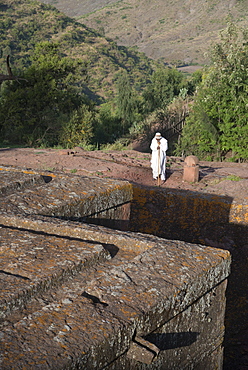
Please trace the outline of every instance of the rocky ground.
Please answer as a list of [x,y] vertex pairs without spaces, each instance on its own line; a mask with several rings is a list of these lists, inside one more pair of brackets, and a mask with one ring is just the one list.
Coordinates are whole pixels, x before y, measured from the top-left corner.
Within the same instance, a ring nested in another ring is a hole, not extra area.
[[[157,181],[153,180],[150,165],[150,153],[146,153],[135,150],[115,151],[86,151],[78,147],[71,150],[47,149],[21,148],[10,148],[0,149],[0,165],[8,165],[36,169],[40,169],[46,171],[56,171],[68,173],[74,173],[78,175],[104,177],[127,180],[131,182],[148,186],[158,186]],[[184,162],[182,158],[174,157],[168,157],[167,162],[168,167],[167,172],[167,180],[159,185],[164,188],[175,188],[195,191],[216,193],[233,197],[248,198],[248,163],[214,162],[200,162],[200,177],[199,182],[195,183],[183,182],[183,176]]]
[[[72,173],[82,176],[122,179],[130,182],[147,186],[158,186],[157,180],[153,180],[150,165],[151,154],[136,150],[114,151],[86,151],[78,147],[71,150],[47,149],[21,148],[8,148],[0,149],[0,165],[11,166],[15,166],[32,169],[39,169],[45,171],[57,171],[67,173]],[[167,157],[167,177],[166,181],[159,185],[163,188],[173,188],[224,195],[234,198],[248,199],[248,163],[214,162],[199,162],[200,170],[200,176],[199,181],[195,183],[191,183],[183,181],[184,162],[183,158],[173,157]],[[227,328],[230,333],[226,346],[226,350],[224,366],[224,370],[231,370],[234,368],[242,370],[248,369],[248,336],[247,325],[241,323],[242,328]],[[247,270],[248,252],[248,244],[236,255],[231,251],[234,257],[243,260],[237,266],[243,265],[236,273],[232,273],[233,279],[228,283],[233,285],[232,289],[237,290],[241,290],[240,296],[247,300],[247,292],[244,291],[248,280]],[[236,308],[231,305],[230,311],[229,315],[235,315]],[[247,303],[244,303],[240,309],[247,311]]]

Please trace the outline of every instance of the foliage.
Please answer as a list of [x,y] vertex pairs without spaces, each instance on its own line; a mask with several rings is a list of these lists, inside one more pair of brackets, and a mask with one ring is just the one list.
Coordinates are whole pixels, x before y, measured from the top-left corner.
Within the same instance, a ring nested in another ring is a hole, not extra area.
[[232,25],[211,52],[212,66],[203,73],[197,70],[190,79],[174,68],[165,67],[162,61],[156,62],[149,59],[135,48],[125,48],[65,16],[52,7],[30,0],[3,0],[3,6],[0,7],[1,27],[0,39],[1,43],[0,60],[5,61],[6,55],[10,54],[14,72],[26,80],[6,82],[2,85],[0,101],[0,127],[2,138],[5,142],[33,146],[53,146],[59,144],[69,148],[78,145],[90,148],[99,148],[109,143],[119,147],[140,136],[149,135],[158,125],[165,130],[167,124],[180,119],[181,109],[189,95],[193,95],[197,86],[198,88],[191,114],[185,127],[183,137],[177,152],[194,153],[200,157],[221,158],[232,152],[232,159],[247,160],[247,121],[246,117],[247,95],[247,77],[248,57],[245,31],[240,32]]
[[58,142],[58,135],[62,122],[68,119],[68,114],[82,104],[82,97],[77,92],[76,87],[72,86],[76,75],[75,72],[80,61],[74,61],[68,58],[62,58],[57,43],[42,42],[36,45],[31,66],[27,69],[23,75],[24,81],[17,81],[6,83],[4,90],[3,88],[0,104],[0,111],[1,133],[3,138],[8,142],[34,146],[41,145],[56,145]]
[[[186,79],[184,89],[188,90],[187,91],[187,95],[192,96],[193,96],[198,86],[201,84],[203,75],[203,68],[200,68],[195,71]],[[178,94],[181,95],[182,97],[182,94]]]
[[113,144],[122,134],[121,120],[117,115],[115,109],[111,103],[104,103],[99,107],[97,115],[97,122],[94,128],[94,141],[97,145],[98,148],[108,143]]
[[229,175],[229,177],[228,175],[226,179],[232,181],[240,181],[241,179],[239,176],[235,175]]
[[230,23],[227,29],[221,35],[221,41],[213,46],[211,53],[212,64],[203,77],[203,81],[197,92],[192,112],[184,128],[181,144],[178,149],[186,154],[195,154],[202,158],[207,154],[214,158],[220,159],[225,158],[227,154],[231,153],[233,160],[239,160],[243,161],[248,159],[248,118],[247,114],[248,98],[247,92],[248,80],[248,34],[246,30],[240,29]]
[[180,89],[184,86],[183,83],[184,77],[182,73],[174,68],[165,67],[167,68],[160,68],[153,73],[151,80],[151,82],[147,87],[143,94],[144,99],[146,103],[146,111],[151,112],[158,108],[162,109],[166,109],[167,105],[172,101],[175,96],[179,95]]
[[128,149],[129,144],[130,146],[131,141],[129,137],[128,136],[117,139],[113,144],[106,144],[102,149],[107,151],[112,150],[119,150],[119,151]]
[[88,147],[91,143],[93,135],[93,123],[95,119],[95,112],[91,109],[89,105],[83,104],[77,109],[72,112],[70,120],[65,122],[62,127],[60,135],[59,141],[63,147],[68,148],[72,148],[76,146]]
[[123,130],[123,135],[127,130],[133,121],[135,121],[135,116],[137,111],[137,107],[135,98],[128,73],[124,70],[120,75],[117,81],[117,97],[116,101],[117,109],[117,114],[121,121]]
[[60,46],[61,52],[64,56],[73,59],[81,59],[91,67],[88,70],[88,78],[86,87],[85,80],[78,75],[77,84],[79,89],[97,102],[102,102],[107,98],[113,98],[115,93],[115,74],[122,70],[126,69],[132,77],[132,83],[138,91],[149,81],[150,75],[154,67],[157,63],[149,59],[143,54],[132,48],[129,49],[123,46],[119,46],[111,40],[107,39],[92,29],[87,28],[86,26],[77,22],[61,13],[53,7],[34,0],[2,0],[0,8],[0,24],[1,28],[0,37],[0,67],[5,66],[6,55],[10,54],[12,65],[19,72],[30,66],[31,62],[30,57],[37,43],[44,41],[55,42]]

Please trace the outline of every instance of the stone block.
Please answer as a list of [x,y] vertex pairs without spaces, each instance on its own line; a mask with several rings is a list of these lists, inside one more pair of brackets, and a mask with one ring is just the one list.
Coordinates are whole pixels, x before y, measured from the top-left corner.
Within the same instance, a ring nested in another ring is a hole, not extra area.
[[[181,242],[166,241],[155,237],[151,238],[140,237],[147,245],[147,250],[126,262],[115,263],[114,259],[98,266],[94,264],[92,271],[82,268],[72,281],[65,282],[50,293],[36,291],[37,300],[35,305],[32,297],[21,313],[13,311],[8,313],[7,324],[3,324],[0,337],[1,369],[14,369],[38,367],[42,369],[59,368],[72,368],[99,369],[104,367],[112,369],[142,369],[142,358],[156,369],[164,369],[167,360],[172,369],[177,368],[179,360],[187,366],[191,363],[198,363],[222,343],[223,339],[225,281],[229,273],[230,259],[228,252],[210,248],[206,248]],[[144,343],[135,339],[136,335],[151,343],[148,349],[139,351],[140,357],[131,359],[125,354],[135,343],[142,347]],[[19,265],[18,274],[12,271],[16,279],[24,276],[26,265]],[[151,349],[155,345],[161,352],[152,355]],[[30,285],[34,279],[29,266]],[[22,291],[29,289],[27,284],[21,287]],[[150,241],[154,241],[154,247],[150,246]],[[79,246],[74,239],[75,248]],[[135,361],[135,367],[129,365]],[[28,252],[27,259],[32,257]],[[159,340],[153,340],[158,336]]]
[[192,182],[198,182],[199,180],[199,167],[198,165],[199,161],[197,157],[192,155],[186,157],[184,162],[183,181]]
[[238,245],[246,245],[248,238],[248,198],[234,198],[228,196],[166,188],[164,189],[150,189],[146,187],[140,187],[134,186],[130,220],[130,230],[157,235],[161,237],[198,243],[209,245],[208,241],[217,242],[216,246],[220,244],[226,238]]
[[190,167],[196,167],[194,166],[198,165],[199,161],[198,157],[191,155],[189,156],[187,156],[184,161],[187,166]]
[[190,166],[184,165],[183,177],[183,181],[192,182],[198,182],[199,180],[199,167],[198,165],[194,166]]
[[[52,173],[42,174],[31,170],[27,178],[23,170],[18,171],[23,179],[21,190],[12,185],[18,175],[17,168],[13,177],[3,183],[0,199],[1,210],[0,215],[1,260],[0,279],[0,368],[4,370],[31,369],[75,369],[142,370],[148,365],[150,370],[179,369],[214,368],[221,369],[224,324],[226,280],[230,271],[230,252],[176,240],[167,240],[152,235],[114,230],[106,227],[81,223],[79,219],[104,218],[115,221],[126,221],[129,216],[129,204],[133,198],[133,187],[125,182]],[[143,215],[148,216],[143,203]]]
[[132,196],[132,186],[128,182],[108,179],[90,178],[67,174],[63,175],[54,173],[44,173],[29,170],[29,175],[31,179],[36,178],[36,186],[28,187],[23,187],[21,192],[17,192],[13,184],[16,183],[16,177],[19,173],[20,178],[27,175],[25,170],[16,169],[12,173],[10,168],[6,167],[2,167],[2,175],[8,173],[8,182],[0,191],[0,195],[3,191],[8,195],[4,198],[0,198],[1,207],[0,214],[40,214],[48,216],[72,219],[80,219],[111,210],[118,210],[118,208],[131,202]]

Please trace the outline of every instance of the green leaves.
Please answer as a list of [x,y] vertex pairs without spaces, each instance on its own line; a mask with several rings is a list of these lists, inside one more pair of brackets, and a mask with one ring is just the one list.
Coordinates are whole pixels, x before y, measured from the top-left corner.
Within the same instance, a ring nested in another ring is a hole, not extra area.
[[[213,158],[219,159],[224,158],[228,152],[231,152],[233,160],[248,160],[248,116],[247,112],[248,104],[248,61],[247,32],[238,28],[230,23],[226,30],[221,33],[221,41],[212,48],[211,53],[212,65],[206,70],[203,81],[198,90],[191,115],[183,131],[183,135],[181,145],[179,150],[187,150],[188,154],[196,154],[196,147],[190,143],[189,137],[195,132],[194,137],[198,147],[197,154],[203,159],[207,152]],[[208,133],[213,135],[207,139],[206,127],[209,126]],[[211,128],[214,129],[215,135],[211,134]],[[201,154],[201,149],[204,142],[204,149]]]
[[137,106],[136,101],[129,76],[125,69],[120,75],[117,81],[117,97],[116,101],[117,109],[117,116],[122,120],[123,133],[125,133],[135,119],[135,113],[137,110]]
[[144,92],[143,96],[146,101],[148,111],[152,111],[158,108],[165,109],[175,96],[179,95],[180,89],[184,87],[183,82],[183,74],[174,68],[170,68],[166,67],[167,68],[161,68],[154,72],[152,76],[151,83],[147,87],[147,88]]
[[13,143],[25,144],[35,146],[43,145],[50,146],[54,145],[58,143],[59,131],[65,119],[86,100],[83,95],[79,95],[75,85],[72,84],[77,74],[77,67],[81,63],[62,56],[57,44],[45,42],[36,45],[34,52],[32,65],[25,71],[24,76],[26,80],[19,83],[15,81],[11,83],[7,84],[2,94],[0,114],[2,129],[1,131],[3,139]]
[[71,115],[70,120],[64,122],[61,129],[59,142],[66,148],[72,148],[76,146],[82,146],[84,147],[89,145],[93,136],[93,123],[95,119],[95,113],[87,104],[82,104],[78,109],[74,110]]

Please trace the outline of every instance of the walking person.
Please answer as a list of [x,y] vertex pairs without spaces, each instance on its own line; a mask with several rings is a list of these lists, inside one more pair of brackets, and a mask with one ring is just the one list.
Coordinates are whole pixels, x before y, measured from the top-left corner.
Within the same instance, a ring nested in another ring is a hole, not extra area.
[[166,178],[166,152],[168,148],[168,144],[167,140],[163,137],[162,137],[161,133],[157,132],[151,142],[150,149],[152,150],[151,165],[153,176],[153,178],[158,180],[158,185],[160,185],[160,179],[165,182]]

